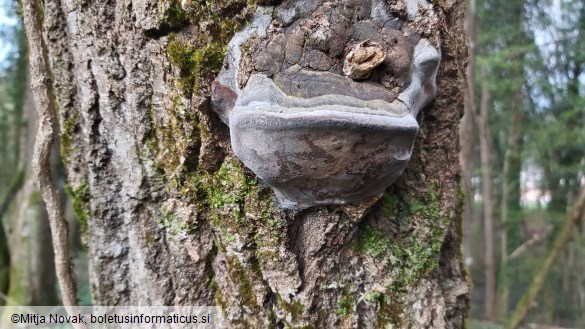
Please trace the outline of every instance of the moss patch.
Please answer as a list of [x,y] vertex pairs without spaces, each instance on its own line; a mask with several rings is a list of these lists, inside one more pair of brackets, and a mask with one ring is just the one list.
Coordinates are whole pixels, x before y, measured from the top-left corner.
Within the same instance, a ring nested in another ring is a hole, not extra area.
[[80,233],[82,236],[82,241],[86,241],[89,233],[88,223],[90,214],[89,203],[90,194],[89,193],[89,187],[88,183],[84,181],[79,184],[75,187],[67,183],[64,188],[65,192],[69,195],[72,203],[72,207],[79,225],[80,229]]
[[[259,187],[257,181],[245,173],[243,168],[235,158],[227,157],[215,174],[197,169],[193,171],[186,170],[178,174],[169,181],[171,189],[177,191],[185,198],[205,211],[204,217],[209,219],[214,230],[221,238],[215,241],[226,257],[229,277],[237,287],[243,303],[249,308],[259,311],[261,306],[257,304],[254,285],[261,277],[260,266],[254,257],[249,258],[243,263],[237,258],[227,256],[224,244],[234,242],[236,238],[247,241],[253,241],[259,222],[269,221],[272,199],[265,189]],[[172,232],[188,231],[171,212],[161,208],[160,215],[155,219]],[[224,303],[221,293],[215,293],[219,304]]]
[[63,120],[63,124],[61,128],[60,141],[60,151],[63,162],[67,164],[70,156],[73,150],[73,145],[72,136],[74,135],[77,128],[77,121],[79,114],[75,111],[68,117]]
[[276,293],[276,298],[279,306],[283,309],[288,313],[290,314],[293,321],[298,321],[301,317],[304,311],[304,305],[299,301],[295,301],[291,303],[286,302],[280,295],[281,294]]
[[201,90],[201,82],[204,78],[216,75],[220,70],[226,51],[227,46],[217,41],[212,41],[205,45],[197,45],[174,34],[169,37],[169,41],[167,47],[167,54],[169,59],[172,64],[179,68],[180,72],[180,77],[177,85],[183,92],[187,96],[196,91]]
[[[422,279],[429,276],[438,268],[441,248],[445,231],[449,224],[441,220],[439,195],[435,186],[431,185],[425,195],[411,197],[400,200],[386,192],[380,205],[382,213],[399,228],[394,235],[378,227],[366,226],[353,242],[353,248],[358,253],[365,254],[378,259],[379,262],[386,264],[391,284],[387,286],[385,294],[377,294],[370,296],[370,301],[376,300],[380,303],[379,324],[382,328],[388,323],[399,325],[401,305],[408,290]],[[424,226],[418,223],[424,221]]]
[[388,236],[384,231],[368,226],[365,228],[357,239],[353,241],[353,247],[356,252],[361,253],[365,253],[371,256],[376,258],[387,255],[387,254],[392,243],[391,239]]
[[197,225],[192,223],[191,224],[179,218],[175,213],[171,211],[166,208],[161,208],[159,215],[154,219],[158,224],[163,226],[169,234],[173,236],[180,233],[184,233],[188,234],[193,232],[197,230]]
[[345,317],[355,313],[357,304],[356,305],[356,300],[355,296],[348,291],[347,290],[343,290],[338,300],[338,305],[334,312],[336,314]]
[[183,9],[180,0],[171,0],[169,4],[168,8],[164,13],[162,19],[161,26],[161,30],[174,29],[172,30],[183,28],[189,24],[189,17]]
[[180,21],[186,19],[197,28],[194,33],[190,32],[183,32],[179,34],[171,34],[168,40],[167,53],[170,63],[179,69],[180,76],[177,80],[177,86],[187,97],[193,93],[200,96],[207,96],[210,89],[210,84],[220,70],[226,53],[229,41],[237,31],[241,30],[253,13],[256,7],[254,1],[232,0],[220,0],[210,1],[192,0],[185,3],[184,9],[171,5],[169,12]]
[[[153,110],[149,108],[149,116],[153,125],[147,136],[145,143],[148,147],[144,150],[140,150],[141,157],[147,158],[154,158],[157,169],[164,178],[164,181],[169,182],[179,179],[182,173],[195,171],[197,166],[201,142],[198,126],[199,126],[199,113],[198,109],[192,109],[189,102],[179,95],[175,95],[171,97],[171,105],[164,118],[157,122],[157,117]],[[175,186],[181,185],[175,182]]]

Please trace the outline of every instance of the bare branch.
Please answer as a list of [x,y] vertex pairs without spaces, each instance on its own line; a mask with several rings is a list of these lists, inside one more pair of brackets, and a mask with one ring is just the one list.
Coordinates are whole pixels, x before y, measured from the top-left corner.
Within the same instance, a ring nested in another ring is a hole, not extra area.
[[68,228],[61,205],[61,200],[55,185],[52,180],[50,158],[55,136],[56,116],[52,83],[46,48],[42,35],[42,27],[39,14],[38,2],[31,0],[22,0],[23,18],[29,45],[29,56],[31,79],[31,86],[35,103],[39,117],[39,123],[33,157],[33,173],[41,192],[42,197],[46,205],[51,229],[57,276],[61,289],[62,300],[67,312],[71,314],[74,306],[78,305],[76,294],[75,278],[73,273],[68,238]]
[[534,245],[535,245],[540,242],[546,238],[551,230],[547,230],[544,234],[534,234],[531,239],[525,242],[517,248],[508,256],[508,260],[513,260],[517,258]]
[[583,188],[575,202],[574,206],[568,215],[560,231],[557,235],[545,261],[536,275],[533,279],[528,289],[518,304],[512,316],[506,326],[507,329],[516,329],[521,324],[529,310],[532,303],[538,294],[543,285],[545,280],[549,273],[558,255],[562,250],[570,239],[574,231],[576,224],[582,219],[585,214],[585,188]]

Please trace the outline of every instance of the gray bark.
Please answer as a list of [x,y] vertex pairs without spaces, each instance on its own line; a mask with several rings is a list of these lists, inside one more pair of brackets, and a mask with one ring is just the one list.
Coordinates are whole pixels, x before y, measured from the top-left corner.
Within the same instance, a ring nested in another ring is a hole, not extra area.
[[[227,128],[208,107],[210,84],[219,68],[223,51],[233,33],[255,10],[244,1],[208,2],[207,8],[190,1],[153,1],[86,1],[46,0],[44,14],[62,133],[62,154],[81,217],[88,216],[91,283],[94,303],[105,305],[220,305],[230,327],[373,327],[462,328],[467,307],[468,290],[460,258],[461,222],[457,128],[463,104],[465,42],[462,25],[463,1],[438,1],[433,5],[438,19],[435,31],[428,32],[441,40],[442,61],[437,80],[439,89],[436,100],[418,115],[421,128],[410,164],[400,179],[381,197],[349,206],[320,206],[298,211],[279,208],[273,201],[272,191],[264,186],[232,155]],[[404,12],[404,1],[389,1],[398,15]],[[340,6],[368,6],[358,1],[335,1]],[[305,1],[306,7],[319,1]]]
[[31,78],[31,88],[38,115],[38,125],[32,159],[32,175],[39,189],[46,207],[55,259],[55,270],[59,283],[63,304],[70,315],[74,312],[69,307],[77,305],[76,285],[72,267],[69,244],[68,226],[64,216],[60,193],[53,178],[53,168],[51,160],[56,140],[58,126],[54,91],[46,41],[42,33],[42,11],[38,2],[23,0],[22,5],[23,21],[28,41],[29,63]]

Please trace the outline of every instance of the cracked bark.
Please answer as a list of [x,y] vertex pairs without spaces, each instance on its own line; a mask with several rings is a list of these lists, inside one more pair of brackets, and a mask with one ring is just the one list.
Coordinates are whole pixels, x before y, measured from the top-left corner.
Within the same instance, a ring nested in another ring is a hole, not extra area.
[[[301,211],[283,210],[273,204],[271,191],[257,182],[252,174],[233,156],[226,127],[208,107],[209,85],[214,76],[213,64],[217,42],[228,42],[230,28],[219,28],[245,19],[248,5],[244,2],[210,2],[211,11],[186,1],[177,15],[178,1],[110,1],[104,2],[45,0],[45,31],[49,48],[63,140],[68,141],[62,151],[72,189],[88,187],[81,200],[89,217],[90,278],[94,303],[105,305],[221,305],[230,327],[349,327],[372,328],[391,323],[398,327],[425,328],[462,328],[466,310],[468,289],[460,259],[460,206],[457,126],[462,108],[466,49],[462,25],[463,1],[439,1],[435,3],[442,42],[442,61],[437,80],[439,90],[436,100],[419,114],[421,128],[410,164],[401,178],[365,214],[372,202],[342,207],[315,207]],[[305,8],[316,7],[321,1],[302,1]],[[362,6],[360,1],[342,1],[347,6]],[[214,11],[227,20],[223,21],[212,15]],[[173,56],[188,51],[188,57]],[[186,12],[190,23],[181,18]]]

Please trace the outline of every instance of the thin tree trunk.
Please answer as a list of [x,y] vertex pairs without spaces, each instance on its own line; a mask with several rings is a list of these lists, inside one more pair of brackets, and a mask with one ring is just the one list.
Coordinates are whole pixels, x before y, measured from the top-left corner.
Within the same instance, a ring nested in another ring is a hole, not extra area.
[[9,279],[9,274],[10,262],[8,244],[3,222],[0,219],[0,306],[4,306],[6,301],[5,301],[4,297],[8,291]]
[[[485,254],[484,265],[485,263],[485,293],[484,304],[485,310],[484,315],[487,320],[493,319],[494,315],[496,284],[495,256],[494,249],[494,230],[492,192],[490,165],[489,130],[489,104],[490,98],[487,80],[483,78],[482,85],[482,90],[480,106],[480,121],[479,125],[480,137],[480,151],[482,178],[482,188],[483,206],[484,228]],[[482,76],[485,76],[485,68],[482,68]]]
[[63,304],[70,315],[74,313],[70,307],[78,305],[75,280],[73,273],[68,240],[68,232],[67,223],[64,217],[60,196],[52,176],[51,155],[57,135],[57,117],[51,72],[49,66],[48,52],[42,32],[41,11],[40,4],[32,0],[22,0],[22,12],[29,48],[29,64],[31,76],[31,88],[36,108],[38,112],[38,128],[32,160],[32,172],[46,207],[50,227],[55,259],[55,268],[60,287]]
[[0,306],[4,305],[5,301],[3,297],[7,294],[9,285],[10,259],[10,252],[8,240],[5,230],[6,217],[7,211],[9,207],[15,199],[24,184],[24,172],[19,172],[10,186],[7,190],[3,200],[0,203]]
[[[0,136],[1,140],[6,141],[11,140],[8,138],[10,130],[10,125],[5,121],[4,117],[0,123]],[[4,193],[4,188],[10,183],[8,180],[9,175],[7,175],[7,166],[0,168],[0,183],[3,189],[0,189],[0,193]],[[7,161],[10,159],[11,154],[9,154],[8,149],[9,143],[0,143],[0,156]]]
[[500,237],[500,252],[501,256],[500,263],[500,279],[498,283],[499,288],[498,301],[498,310],[499,318],[506,319],[509,305],[509,280],[507,272],[508,256],[508,228],[510,188],[510,183],[509,181],[512,161],[512,157],[517,155],[521,133],[523,117],[522,98],[523,93],[520,88],[516,93],[513,107],[514,111],[514,115],[509,130],[508,141],[504,159],[502,175],[501,192]]
[[561,229],[556,237],[550,250],[544,262],[533,279],[529,287],[518,304],[510,320],[506,325],[506,329],[514,329],[518,328],[524,319],[536,297],[543,286],[546,278],[560,253],[570,239],[577,224],[582,221],[585,214],[585,189],[583,189],[576,200]]
[[475,78],[476,37],[476,4],[475,0],[470,0],[467,7],[466,20],[466,29],[470,44],[469,59],[467,66],[467,91],[465,94],[465,111],[459,131],[461,148],[460,155],[460,159],[462,170],[462,185],[464,193],[463,224],[464,229],[463,240],[463,256],[465,261],[471,260],[472,242],[471,228],[474,217],[473,209],[474,199],[474,190],[471,182],[472,174],[473,154],[476,134],[475,130],[476,114],[476,110],[475,103],[476,99],[475,92],[476,87]]
[[25,179],[24,171],[18,171],[11,184],[9,184],[9,188],[7,189],[3,199],[0,202],[0,219],[4,217],[9,207],[12,203],[23,186],[24,184],[24,177]]
[[[461,214],[457,180],[459,176],[457,127],[462,109],[464,78],[463,1],[437,2],[427,14],[439,15],[436,28],[425,29],[418,24],[433,24],[434,20],[420,20],[409,24],[441,42],[442,62],[436,79],[440,87],[435,101],[418,115],[421,127],[412,159],[401,177],[378,202],[374,199],[347,206],[322,206],[301,210],[281,209],[273,200],[273,194],[233,155],[227,128],[209,108],[210,83],[215,77],[226,45],[239,26],[254,11],[249,2],[208,2],[210,8],[189,7],[190,2],[126,1],[95,2],[46,0],[44,13],[60,116],[64,162],[81,214],[88,217],[92,296],[97,305],[220,305],[230,327],[239,328],[282,326],[343,327],[462,328],[466,311],[468,290],[460,258]],[[338,17],[340,25],[351,19],[336,13],[349,8],[368,8],[368,2],[334,2],[336,10],[322,17]],[[282,13],[303,12],[307,2],[286,1],[281,6],[297,6]],[[394,11],[398,14],[407,4],[398,0]],[[351,25],[341,27],[335,31],[351,31]],[[371,27],[359,26],[365,34]],[[329,6],[316,0],[315,6]]]
[[22,135],[19,139],[21,153],[18,166],[21,170],[21,188],[11,204],[10,209],[5,215],[6,224],[10,229],[10,234],[7,238],[9,242],[11,263],[10,268],[11,279],[7,293],[9,304],[26,305],[55,305],[59,303],[57,293],[55,271],[50,233],[45,206],[41,199],[39,190],[34,185],[31,166],[34,143],[34,133],[38,124],[38,119],[32,97],[30,88],[26,88],[23,98],[25,102],[22,106],[22,117],[25,123],[21,130]]

